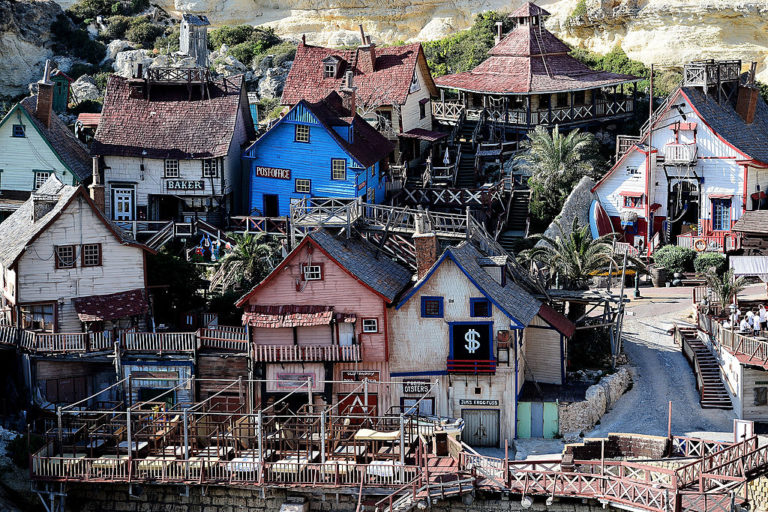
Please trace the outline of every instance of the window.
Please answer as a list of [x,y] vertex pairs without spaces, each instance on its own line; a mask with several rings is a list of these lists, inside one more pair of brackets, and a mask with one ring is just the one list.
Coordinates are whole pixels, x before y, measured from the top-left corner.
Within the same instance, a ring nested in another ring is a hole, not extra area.
[[311,180],[307,179],[301,179],[297,178],[295,181],[295,192],[298,193],[308,194],[311,193]]
[[426,102],[420,102],[419,106],[420,118],[420,119],[424,119],[426,116]]
[[24,125],[20,124],[14,124],[12,127],[12,136],[15,137],[25,137],[25,129]]
[[164,161],[164,176],[167,178],[179,178],[179,161],[174,159],[168,159]]
[[401,397],[401,407],[404,414],[415,415],[430,416],[434,414],[434,398],[430,397],[419,398],[413,397]]
[[564,107],[568,106],[568,93],[558,93],[557,96],[557,106],[560,107]]
[[310,131],[309,126],[297,124],[295,127],[295,142],[301,142],[306,143],[310,142]]
[[319,280],[323,280],[323,270],[322,265],[304,265],[302,268],[303,272],[304,280],[308,281]]
[[40,188],[48,179],[52,173],[48,171],[36,171],[34,174],[34,189],[36,190]]
[[203,178],[214,178],[218,176],[218,160],[214,159],[206,159],[202,161],[203,169],[202,174]]
[[334,64],[325,64],[324,67],[324,77],[327,78],[332,78],[336,76],[336,65]]
[[624,195],[624,207],[629,208],[643,208],[643,196],[630,196]]
[[23,329],[27,329],[37,331],[53,332],[55,324],[55,305],[50,303],[48,304],[43,304],[27,305],[21,306],[21,325]]
[[757,406],[764,405],[768,405],[768,387],[753,387],[754,396],[753,405]]
[[71,245],[64,246],[54,246],[55,260],[55,268],[60,269],[75,268],[75,259],[76,255],[75,246]]
[[731,229],[730,215],[731,199],[712,199],[712,229],[718,231],[727,231]]
[[332,169],[332,174],[331,178],[334,180],[346,180],[346,159],[331,159]]
[[410,87],[410,92],[413,92],[419,90],[420,88],[418,77],[416,72],[414,70],[414,73],[412,77],[412,81]]
[[366,318],[362,320],[362,333],[378,333],[378,319],[374,318]]
[[584,105],[585,103],[585,91],[581,90],[583,91],[575,91],[573,97],[574,105]]
[[85,267],[101,266],[102,262],[101,251],[101,244],[84,244],[82,247],[82,266]]
[[492,309],[490,301],[484,298],[470,298],[470,317],[491,317]]
[[443,297],[434,297],[424,296],[421,300],[421,316],[425,318],[441,318],[444,316],[443,305]]

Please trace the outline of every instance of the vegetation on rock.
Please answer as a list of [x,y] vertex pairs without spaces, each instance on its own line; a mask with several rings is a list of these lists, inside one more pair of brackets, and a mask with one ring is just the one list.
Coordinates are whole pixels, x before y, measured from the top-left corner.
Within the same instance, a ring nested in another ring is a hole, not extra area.
[[149,7],[149,0],[130,0],[126,1],[116,0],[80,0],[66,11],[75,21],[79,23],[91,21],[98,16],[124,15],[129,16],[143,11]]
[[75,55],[95,65],[103,59],[106,51],[105,47],[101,42],[90,39],[88,33],[85,29],[74,25],[70,19],[64,14],[60,14],[51,26],[51,31],[54,37],[54,50],[58,53],[63,53]]
[[[258,28],[247,25],[240,25],[236,26],[225,26],[211,31],[209,38],[211,49],[218,50],[223,45],[227,45],[229,49],[229,54],[246,65],[257,65],[261,57],[265,56],[268,49],[270,54],[278,54],[274,50],[283,43],[280,37],[275,33],[273,28]],[[290,45],[293,55],[295,55],[295,45]]]

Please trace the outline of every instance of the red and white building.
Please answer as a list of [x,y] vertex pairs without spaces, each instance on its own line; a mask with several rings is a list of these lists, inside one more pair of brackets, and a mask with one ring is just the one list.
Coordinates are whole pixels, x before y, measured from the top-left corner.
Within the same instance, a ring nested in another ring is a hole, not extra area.
[[592,190],[610,218],[614,230],[624,234],[626,241],[651,253],[658,245],[675,244],[703,251],[725,251],[739,249],[740,238],[731,228],[745,211],[768,208],[765,191],[768,183],[768,108],[747,75],[741,76],[741,61],[702,61],[685,65],[683,84],[670,95],[637,137],[620,136],[618,161]]

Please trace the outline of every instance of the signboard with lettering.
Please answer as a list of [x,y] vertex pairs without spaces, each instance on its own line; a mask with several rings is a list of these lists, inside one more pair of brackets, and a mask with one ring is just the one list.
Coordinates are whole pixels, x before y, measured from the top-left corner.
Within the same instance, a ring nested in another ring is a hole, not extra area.
[[370,381],[379,381],[380,372],[372,370],[344,370],[341,374],[343,381],[356,382],[362,381],[366,378]]
[[472,361],[487,361],[493,359],[492,344],[492,323],[455,323],[451,324],[452,354],[451,360]]
[[403,394],[424,394],[430,391],[430,385],[428,381],[422,380],[417,381],[403,381]]
[[167,180],[166,182],[167,190],[178,190],[185,191],[204,190],[204,181],[200,180]]
[[291,180],[291,170],[289,169],[274,168],[270,167],[256,166],[254,170],[254,174],[256,177],[273,178],[287,180]]
[[459,399],[459,405],[466,406],[499,406],[499,400],[470,399]]
[[307,389],[306,385],[308,379],[312,379],[312,388],[316,387],[316,378],[314,373],[277,373],[277,388],[280,390],[294,390],[302,387],[306,390]]

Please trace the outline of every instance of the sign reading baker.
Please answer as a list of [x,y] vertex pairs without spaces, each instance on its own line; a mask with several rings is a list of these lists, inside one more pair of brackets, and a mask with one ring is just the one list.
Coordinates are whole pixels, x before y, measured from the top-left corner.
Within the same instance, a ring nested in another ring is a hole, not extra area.
[[291,180],[291,173],[290,169],[275,168],[269,167],[260,166],[256,166],[254,172],[255,177],[272,178],[287,180]]
[[185,191],[204,190],[204,181],[200,180],[167,180],[166,185],[168,190],[181,190]]
[[473,361],[487,361],[493,359],[492,342],[492,323],[487,322],[485,323],[455,323],[451,324],[451,355],[450,359],[456,360]]

